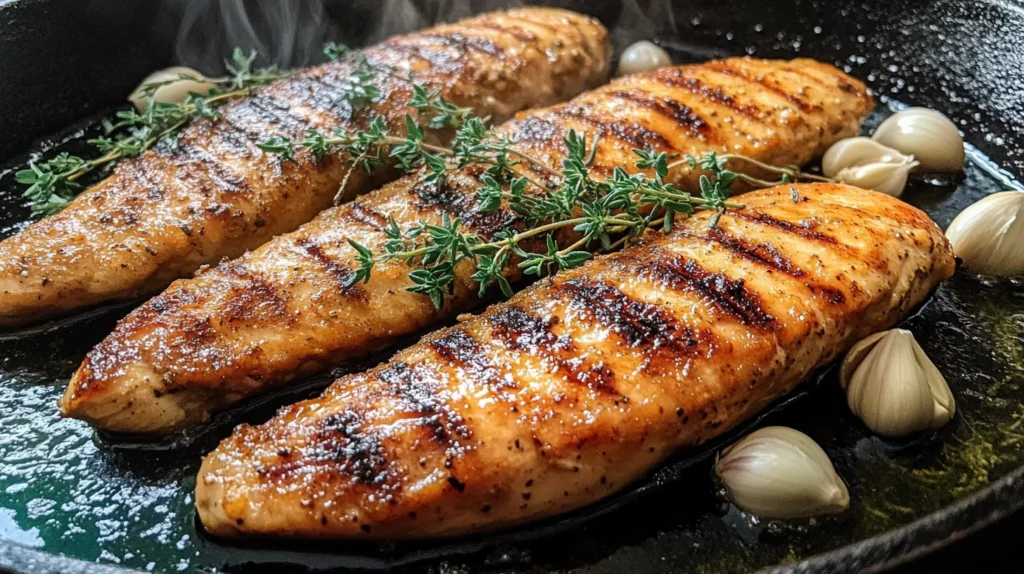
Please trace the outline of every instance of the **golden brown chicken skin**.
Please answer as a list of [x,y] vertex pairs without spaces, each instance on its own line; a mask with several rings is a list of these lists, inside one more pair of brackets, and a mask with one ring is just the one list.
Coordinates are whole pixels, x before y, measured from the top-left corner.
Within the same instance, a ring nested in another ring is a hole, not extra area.
[[[407,292],[409,267],[400,262],[377,264],[370,283],[346,286],[356,264],[350,238],[380,253],[386,239],[383,230],[390,216],[403,228],[419,221],[437,222],[445,215],[461,218],[467,227],[486,235],[518,223],[512,212],[479,213],[476,209],[477,174],[472,167],[449,178],[442,194],[415,173],[345,206],[327,210],[305,226],[239,258],[203,272],[193,279],[180,281],[124,319],[111,334],[90,353],[72,379],[61,405],[64,415],[82,418],[105,429],[134,432],[164,432],[205,420],[217,409],[340,361],[360,357],[472,307],[479,302],[469,267],[459,268],[455,293],[439,311],[426,296]],[[519,148],[557,168],[564,156],[563,137],[572,129],[588,135],[602,134],[591,169],[596,178],[609,174],[615,166],[632,167],[634,148],[650,147],[674,153],[733,152],[778,165],[803,163],[823,152],[834,140],[854,134],[872,104],[862,84],[830,66],[809,60],[779,61],[733,59],[700,65],[682,66],[618,80],[561,105],[526,113],[498,129],[516,140]],[[683,166],[671,172],[668,179],[686,190],[697,191],[697,174]],[[519,270],[512,265],[506,275],[515,280]]]
[[[395,133],[402,133],[412,86],[401,77],[410,70],[418,82],[481,115],[501,121],[519,110],[563,100],[606,79],[611,52],[606,29],[594,19],[572,12],[542,8],[526,8],[488,14],[393,39],[343,60],[306,70],[224,108],[221,120],[195,122],[183,131],[176,146],[163,145],[117,167],[112,175],[76,199],[63,211],[40,221],[0,243],[0,327],[22,325],[108,301],[129,299],[158,292],[178,277],[189,276],[202,265],[237,256],[281,233],[291,231],[331,205],[345,174],[345,156],[341,151],[318,160],[306,151],[293,162],[280,163],[275,155],[262,152],[255,144],[276,135],[302,141],[310,128],[329,134],[333,127],[351,131],[366,127],[371,116],[383,117]],[[394,74],[378,73],[370,82],[381,91],[382,100],[354,110],[342,97],[360,56],[380,71],[393,67]],[[352,172],[339,196],[344,200],[375,188],[396,175],[386,168],[369,177],[362,169]],[[432,130],[427,140],[437,142],[451,139],[450,130]]]
[[681,448],[698,445],[724,432],[789,392],[815,369],[834,359],[859,338],[892,326],[954,270],[954,256],[940,230],[924,213],[889,196],[841,185],[803,184],[782,186],[737,197],[747,208],[729,213],[712,229],[706,213],[684,222],[670,234],[652,233],[640,244],[540,282],[478,316],[431,335],[378,368],[338,380],[320,397],[285,408],[263,426],[241,426],[202,463],[195,500],[203,524],[212,534],[352,538],[413,538],[460,534],[555,515],[592,503],[630,484]]

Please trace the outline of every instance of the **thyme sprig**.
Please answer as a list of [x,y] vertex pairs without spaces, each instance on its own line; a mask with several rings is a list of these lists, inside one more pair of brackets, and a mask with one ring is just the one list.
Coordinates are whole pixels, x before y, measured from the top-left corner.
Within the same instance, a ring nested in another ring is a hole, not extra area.
[[[835,179],[802,171],[799,165],[792,164],[781,166],[772,165],[749,157],[738,154],[716,154],[715,158],[723,167],[731,161],[752,165],[763,171],[780,175],[778,180],[767,180],[754,177],[742,171],[735,172],[737,179],[757,188],[765,188],[800,181],[813,181],[831,183],[835,183]],[[670,168],[685,164],[695,168],[695,163],[689,157],[669,165]]]
[[[461,219],[444,215],[439,223],[420,223],[402,231],[393,221],[387,231],[388,239],[379,257],[355,241],[349,241],[358,254],[358,267],[351,282],[368,281],[377,261],[403,261],[416,267],[409,275],[412,283],[408,290],[427,295],[438,309],[454,290],[456,267],[469,261],[481,296],[495,283],[506,296],[513,293],[506,274],[513,257],[520,259],[515,265],[524,275],[539,275],[578,266],[592,257],[592,252],[614,249],[654,228],[669,231],[680,213],[686,218],[698,210],[714,210],[713,225],[724,210],[743,207],[728,201],[730,185],[738,176],[723,168],[712,153],[703,160],[712,176],[701,176],[701,196],[692,196],[666,181],[669,172],[668,154],[647,149],[633,149],[635,174],[617,166],[608,180],[597,180],[588,172],[598,140],[588,147],[585,137],[571,130],[563,141],[567,152],[559,170],[547,167],[549,183],[539,184],[515,171],[524,164],[539,172],[541,163],[512,149],[509,142],[483,143],[483,152],[470,155],[452,148],[442,151],[449,164],[486,163],[492,167],[480,179],[477,209],[482,212],[493,211],[504,205],[521,216],[523,224],[486,236],[465,228]],[[541,244],[523,247],[529,240],[541,240]]]
[[[403,229],[392,219],[387,227],[383,252],[378,253],[350,239],[358,264],[348,284],[370,281],[375,265],[392,260],[410,264],[410,291],[427,295],[438,309],[454,291],[457,266],[469,263],[481,296],[495,283],[506,296],[513,293],[507,274],[512,261],[524,275],[539,275],[580,265],[594,252],[619,248],[652,229],[671,230],[678,217],[687,217],[699,210],[714,211],[709,223],[714,227],[725,210],[743,207],[728,200],[731,187],[737,180],[759,187],[775,184],[725,167],[730,162],[748,162],[763,171],[780,174],[780,183],[800,179],[825,179],[800,171],[797,166],[773,166],[740,155],[707,153],[700,157],[671,158],[667,153],[648,149],[634,149],[633,171],[618,166],[607,179],[594,179],[589,171],[599,142],[572,131],[563,139],[566,155],[557,169],[518,148],[513,140],[494,131],[486,122],[445,99],[437,89],[429,91],[409,77],[413,92],[404,119],[404,133],[393,132],[382,118],[374,117],[365,129],[352,132],[336,129],[329,133],[308,130],[302,142],[276,136],[258,144],[265,151],[279,154],[280,161],[294,161],[296,152],[303,149],[316,158],[338,151],[345,153],[351,169],[373,170],[391,161],[406,172],[417,170],[422,184],[444,189],[452,172],[473,164],[486,166],[479,176],[475,210],[484,213],[504,208],[518,215],[518,223],[493,234],[481,234],[467,228],[464,221],[444,214],[439,222],[420,222]],[[689,194],[667,181],[670,170],[683,167],[704,173],[699,177],[700,195]],[[456,130],[450,147],[426,141],[426,129],[447,128]]]
[[[107,169],[121,160],[138,156],[161,140],[173,138],[183,127],[196,118],[215,120],[220,117],[219,107],[227,102],[248,95],[254,88],[285,78],[291,73],[272,67],[255,68],[256,53],[247,54],[236,48],[226,66],[229,75],[218,78],[198,78],[188,74],[180,74],[177,78],[144,84],[135,93],[149,100],[145,113],[130,109],[117,112],[114,121],[104,121],[105,136],[89,140],[99,153],[97,157],[85,158],[64,153],[42,161],[30,161],[26,169],[16,172],[16,181],[28,187],[23,193],[34,217],[49,215],[61,210],[82,190],[80,179],[88,174]],[[157,90],[167,85],[186,80],[202,81],[216,84],[206,94],[191,93],[183,103],[169,103],[153,101]]]

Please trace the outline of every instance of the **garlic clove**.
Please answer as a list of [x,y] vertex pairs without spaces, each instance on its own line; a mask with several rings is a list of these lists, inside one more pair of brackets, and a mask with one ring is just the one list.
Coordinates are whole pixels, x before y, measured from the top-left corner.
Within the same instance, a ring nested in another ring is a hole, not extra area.
[[955,414],[955,400],[951,391],[942,374],[927,356],[924,351],[911,335],[912,346],[916,361],[922,371],[929,386],[934,402],[932,428],[940,428],[950,421]]
[[846,392],[849,407],[874,433],[889,437],[900,437],[941,427],[955,415],[955,401],[945,379],[923,351],[910,332],[902,329],[892,329],[868,337],[855,344],[846,356],[840,370],[840,384]]
[[957,255],[968,269],[984,275],[1007,276],[1024,274],[1024,191],[1004,191],[987,196],[963,210],[951,223],[946,231],[946,235]]
[[873,163],[889,163],[898,164],[909,163],[912,159],[895,150],[866,137],[853,137],[843,139],[835,143],[827,150],[822,159],[822,172],[827,177],[835,177],[842,169]]
[[877,341],[886,335],[889,331],[881,331],[862,339],[852,346],[846,355],[840,367],[840,372],[839,377],[841,386],[844,391],[848,389],[849,384],[849,380],[852,376],[854,370],[861,364],[868,353],[874,346]]
[[942,113],[924,107],[912,107],[897,113],[883,121],[871,138],[877,142],[913,156],[919,163],[922,170],[927,172],[954,173],[963,169],[965,161],[964,143],[955,124]]
[[[156,71],[145,78],[132,93],[129,100],[140,113],[146,113],[151,101],[163,103],[180,103],[185,101],[190,93],[206,94],[218,85],[206,79],[202,74],[195,70],[184,66],[176,66]],[[157,88],[151,98],[142,93],[142,88],[148,84],[161,83],[168,82]]]
[[617,72],[619,76],[645,72],[673,65],[671,58],[665,50],[650,41],[643,40],[635,43],[625,49],[619,61]]
[[909,163],[898,163],[900,164],[876,162],[863,165],[844,168],[836,174],[835,179],[843,183],[866,189],[872,190],[896,197],[901,195],[906,185],[910,170],[918,164],[911,160]]
[[742,510],[767,518],[795,518],[842,512],[849,506],[849,493],[845,484],[837,474],[826,453],[808,436],[791,428],[774,426],[759,429],[722,451],[715,463],[715,471],[725,486],[730,499]]

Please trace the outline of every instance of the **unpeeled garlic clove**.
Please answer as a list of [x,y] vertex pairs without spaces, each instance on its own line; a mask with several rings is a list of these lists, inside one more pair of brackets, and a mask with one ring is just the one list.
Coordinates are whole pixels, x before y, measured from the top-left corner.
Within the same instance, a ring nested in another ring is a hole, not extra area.
[[869,336],[853,346],[843,361],[840,371],[840,383],[846,391],[849,408],[874,432],[887,437],[900,437],[941,427],[951,419],[955,412],[955,401],[946,381],[915,340],[911,332],[900,329],[894,329]]
[[842,512],[849,506],[849,493],[845,484],[837,474],[826,453],[807,435],[787,427],[774,426],[760,429],[743,438],[723,451],[715,462],[715,471],[725,485],[729,498],[742,510],[767,518],[795,518]]
[[835,177],[841,170],[851,167],[861,166],[872,163],[888,163],[899,164],[908,163],[913,160],[898,151],[881,144],[869,138],[861,136],[843,139],[835,143],[827,150],[822,159],[822,172],[827,177]]
[[1004,191],[987,196],[963,210],[947,228],[946,233],[956,255],[961,258],[967,268],[981,274],[997,276],[1024,275],[1024,191]]
[[617,72],[619,76],[649,71],[673,65],[671,58],[665,50],[650,41],[643,40],[635,43],[625,49],[619,61]]
[[887,163],[877,162],[859,166],[848,167],[841,170],[836,174],[835,179],[843,183],[866,189],[872,190],[896,197],[901,195],[906,185],[910,171],[918,164],[914,160],[907,163]]
[[[151,101],[163,103],[180,103],[185,101],[190,93],[206,94],[218,85],[205,78],[202,74],[195,70],[184,66],[176,66],[156,71],[145,78],[129,97],[129,101],[133,104],[140,113],[145,113]],[[155,84],[157,83],[167,83],[158,87],[151,97],[144,94],[142,89],[148,84]]]
[[922,170],[927,172],[954,173],[963,169],[965,158],[964,142],[955,124],[942,113],[924,107],[912,107],[897,113],[883,121],[871,138],[877,142],[913,156],[919,163]]

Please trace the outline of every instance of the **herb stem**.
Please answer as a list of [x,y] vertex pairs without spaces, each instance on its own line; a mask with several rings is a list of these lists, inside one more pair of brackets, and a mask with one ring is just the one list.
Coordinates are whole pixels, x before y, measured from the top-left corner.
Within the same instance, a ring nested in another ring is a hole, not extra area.
[[[796,179],[829,183],[835,183],[834,179],[805,172],[801,170],[796,166],[776,166],[739,154],[717,154],[717,159],[727,162],[733,160],[744,162],[769,172],[781,174]],[[741,172],[737,172],[738,176],[749,183],[770,187],[786,182],[780,181],[772,182],[752,177]],[[690,163],[689,160],[684,159],[668,164],[669,169]]]
[[562,172],[550,167],[545,163],[521,151],[511,147],[509,147],[507,151],[518,156],[525,160],[532,165],[546,172],[550,175],[556,178],[562,178],[565,176]]
[[774,181],[763,180],[758,178],[753,177],[742,173],[738,173],[739,179],[759,187],[765,188],[772,187],[779,184],[784,183],[782,180]]
[[591,238],[583,236],[573,244],[565,248],[560,250],[560,253],[564,255],[569,253],[585,245],[590,242]]
[[[424,142],[420,142],[419,144],[423,149],[447,156],[454,157],[455,155],[454,151],[449,148]],[[381,143],[392,145],[400,145],[406,143],[406,139],[395,136],[386,136],[382,138]],[[344,143],[341,138],[328,138],[327,142],[331,144]]]

